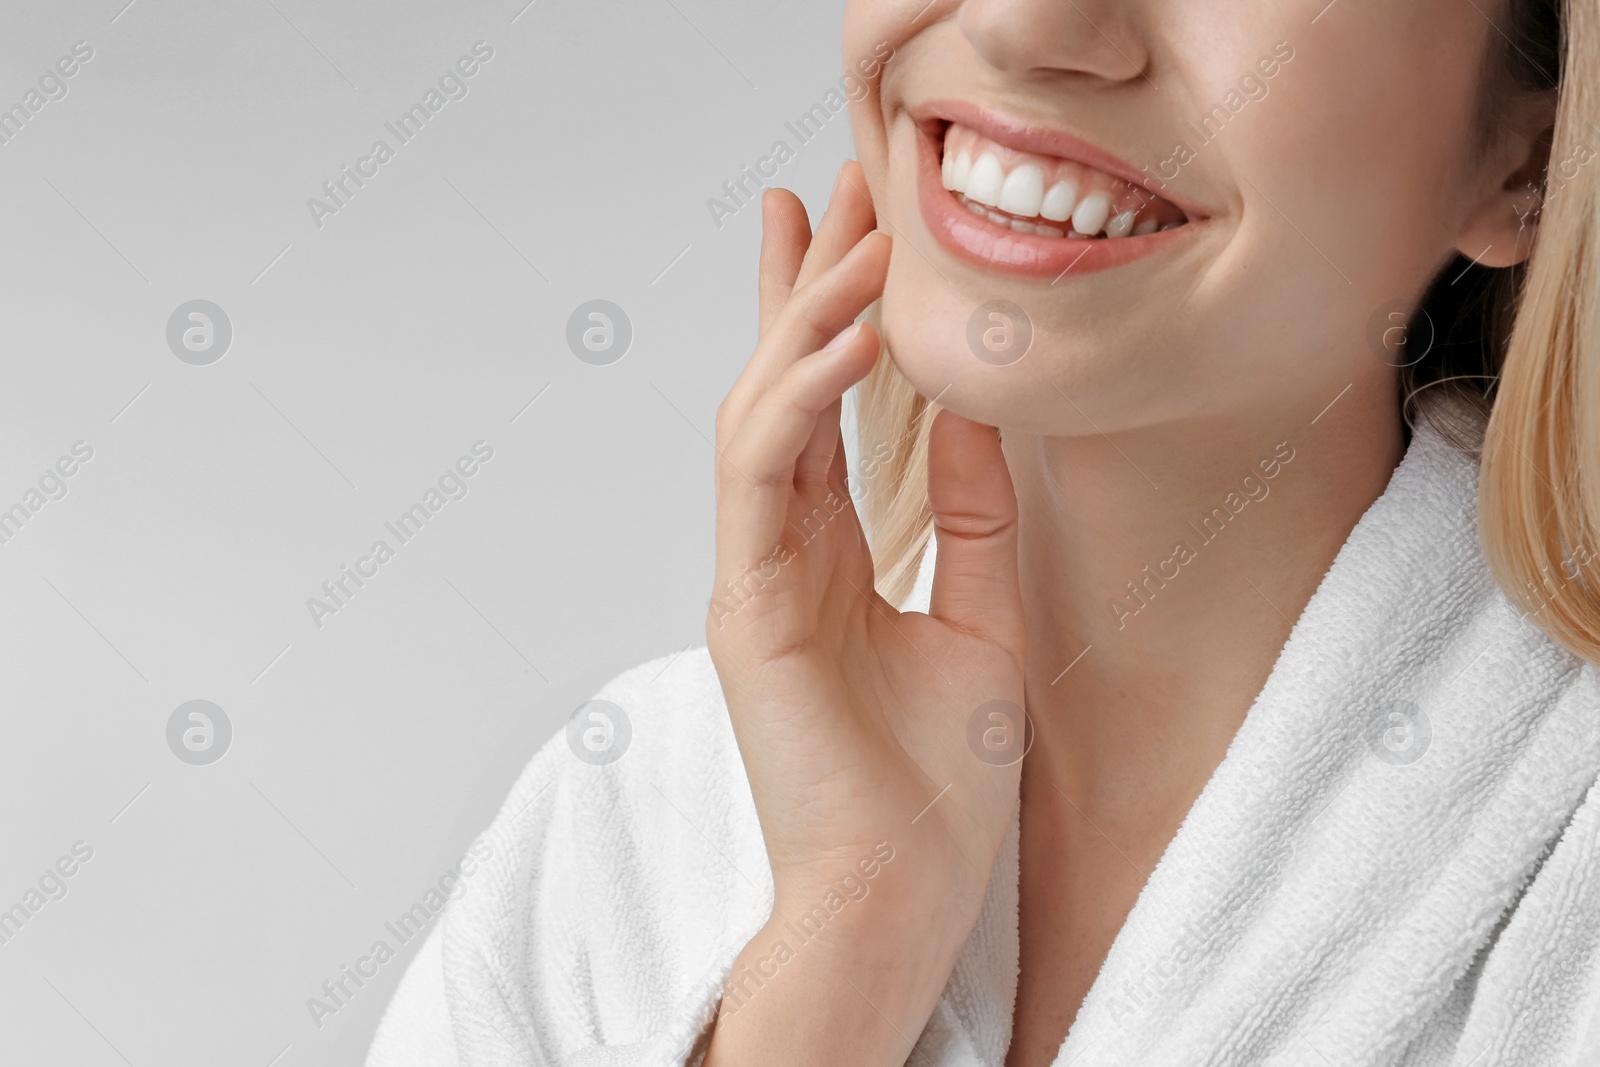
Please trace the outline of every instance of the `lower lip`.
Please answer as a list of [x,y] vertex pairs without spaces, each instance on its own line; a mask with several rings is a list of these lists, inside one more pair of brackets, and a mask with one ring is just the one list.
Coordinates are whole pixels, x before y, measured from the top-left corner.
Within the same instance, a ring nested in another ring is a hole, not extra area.
[[1119,238],[1052,238],[1013,231],[971,211],[943,186],[939,129],[917,126],[918,199],[923,220],[941,246],[957,258],[980,269],[1023,277],[1047,277],[1057,281],[1064,274],[1079,275],[1112,268],[1164,251],[1188,238],[1194,222],[1157,233]]

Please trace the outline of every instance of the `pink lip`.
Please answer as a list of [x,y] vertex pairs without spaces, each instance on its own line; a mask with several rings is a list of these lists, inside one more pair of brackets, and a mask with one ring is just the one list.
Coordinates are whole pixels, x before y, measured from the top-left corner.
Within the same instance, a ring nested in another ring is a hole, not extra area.
[[1160,194],[1189,214],[1189,223],[1173,229],[1137,237],[1084,239],[1042,237],[1010,230],[963,207],[943,185],[940,164],[942,123],[957,122],[997,142],[1020,150],[1074,160],[1147,188],[1138,170],[1079,138],[1062,132],[1027,126],[1012,118],[960,101],[939,101],[916,108],[918,191],[919,205],[924,222],[941,245],[959,259],[982,269],[1023,276],[1057,278],[1065,273],[1082,274],[1120,266],[1164,250],[1188,239],[1205,214],[1164,194]]

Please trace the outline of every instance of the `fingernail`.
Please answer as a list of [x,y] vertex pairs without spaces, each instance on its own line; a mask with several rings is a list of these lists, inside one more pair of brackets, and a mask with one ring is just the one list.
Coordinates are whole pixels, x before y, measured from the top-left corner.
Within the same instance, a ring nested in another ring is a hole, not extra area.
[[857,322],[839,333],[826,345],[823,351],[833,351],[844,347],[854,340],[861,330],[863,323]]

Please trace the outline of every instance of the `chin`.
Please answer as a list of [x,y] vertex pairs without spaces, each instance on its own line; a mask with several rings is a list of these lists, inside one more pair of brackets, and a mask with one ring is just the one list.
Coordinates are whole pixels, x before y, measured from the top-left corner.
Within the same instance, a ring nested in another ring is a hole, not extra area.
[[1130,369],[1138,363],[1124,347],[1089,343],[1080,331],[1035,325],[1025,353],[1009,363],[1007,352],[981,359],[969,343],[974,315],[987,301],[1026,301],[1026,293],[1009,294],[1004,285],[985,295],[953,292],[948,284],[926,268],[892,262],[880,307],[879,322],[888,351],[897,369],[921,395],[961,415],[986,424],[1023,432],[1057,435],[1086,434],[1143,423],[1162,402],[1137,383],[1163,380],[1152,371],[1136,372]]

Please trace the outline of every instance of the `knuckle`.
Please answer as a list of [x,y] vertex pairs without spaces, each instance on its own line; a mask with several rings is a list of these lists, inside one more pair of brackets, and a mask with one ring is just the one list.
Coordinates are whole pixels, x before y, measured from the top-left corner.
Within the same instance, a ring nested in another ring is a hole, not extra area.
[[714,482],[719,502],[727,500],[733,491],[737,489],[740,477],[732,461],[724,454],[719,454],[715,462],[715,473]]
[[781,406],[790,417],[802,416],[809,418],[814,416],[819,412],[807,404],[805,398],[816,367],[815,363],[802,360],[786,368],[773,390],[773,402]]
[[827,321],[829,317],[824,296],[817,287],[810,287],[805,295],[805,299],[796,301],[794,308],[794,325],[797,329],[810,331],[815,334],[827,333]]
[[851,324],[853,316],[846,314],[844,309],[838,306],[837,301],[826,301],[818,300],[801,309],[799,328],[809,332],[812,342],[819,347]]

